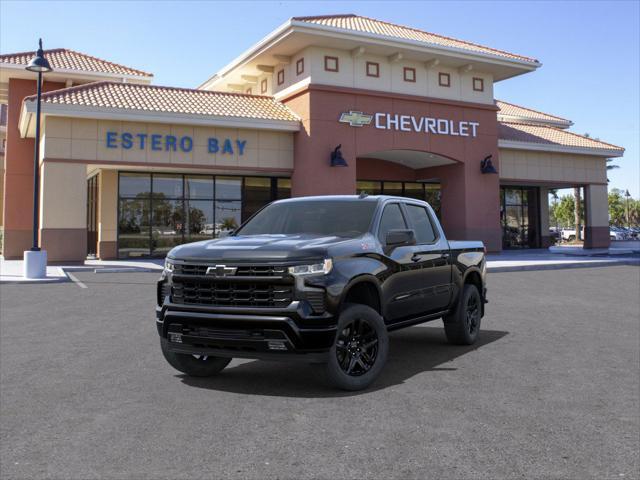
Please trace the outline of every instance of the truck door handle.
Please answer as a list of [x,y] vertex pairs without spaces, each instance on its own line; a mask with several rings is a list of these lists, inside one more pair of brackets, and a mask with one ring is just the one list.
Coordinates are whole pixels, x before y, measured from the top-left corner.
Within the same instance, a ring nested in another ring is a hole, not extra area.
[[421,255],[414,253],[411,258],[411,259],[413,262],[417,262],[421,259]]

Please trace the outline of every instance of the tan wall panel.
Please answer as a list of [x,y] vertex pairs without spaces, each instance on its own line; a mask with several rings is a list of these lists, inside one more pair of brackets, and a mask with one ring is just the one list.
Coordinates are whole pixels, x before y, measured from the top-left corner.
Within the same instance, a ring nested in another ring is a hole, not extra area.
[[572,182],[580,184],[589,183],[606,183],[606,159],[587,155],[580,155],[505,149],[500,149],[500,178],[507,180],[562,182]]
[[86,228],[86,166],[83,164],[59,163],[45,162],[41,168],[41,188],[40,221],[41,228],[64,229],[71,229]]
[[[207,165],[213,167],[255,167],[264,163],[279,168],[293,168],[293,133],[230,128],[212,128],[127,122],[83,120],[48,116],[43,140],[42,157],[52,159],[64,159],[125,162],[129,164],[133,162],[143,166],[148,163],[158,163],[173,166]],[[151,134],[172,135],[179,139],[186,135],[193,139],[193,147],[191,152],[166,150],[164,143],[162,151],[151,149]],[[124,131],[133,134],[134,146],[129,149],[121,148],[106,148],[106,132],[116,132],[119,138]],[[220,150],[216,153],[208,153],[208,138],[218,138]],[[234,154],[222,153],[224,139],[231,139]],[[246,141],[243,155],[240,155],[236,140]],[[143,149],[139,148],[140,140],[138,134],[147,135]],[[259,151],[269,149],[261,163]]]
[[608,191],[606,185],[587,185],[585,189],[586,215],[586,222],[589,227],[604,227],[609,225],[608,206]]
[[98,239],[100,242],[111,241],[116,241],[117,237],[117,212],[118,172],[114,170],[101,170],[99,180],[99,193],[98,218],[99,228]]

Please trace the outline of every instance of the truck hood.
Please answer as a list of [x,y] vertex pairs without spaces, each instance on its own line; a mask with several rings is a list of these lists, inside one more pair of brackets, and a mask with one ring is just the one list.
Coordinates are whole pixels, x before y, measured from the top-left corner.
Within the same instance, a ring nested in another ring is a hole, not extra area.
[[283,262],[294,262],[312,260],[319,260],[330,256],[329,247],[354,240],[333,236],[301,235],[259,235],[245,236],[240,235],[223,238],[181,245],[172,249],[167,257],[178,260],[206,262],[252,262],[262,263]]

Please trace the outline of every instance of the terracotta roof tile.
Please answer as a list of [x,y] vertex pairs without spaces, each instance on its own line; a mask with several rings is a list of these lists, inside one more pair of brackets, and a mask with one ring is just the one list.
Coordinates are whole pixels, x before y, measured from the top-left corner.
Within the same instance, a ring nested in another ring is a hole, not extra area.
[[[238,117],[270,120],[293,121],[300,120],[284,105],[276,101],[272,97],[169,87],[111,82],[95,82],[88,84],[49,92],[42,95],[42,101],[46,104],[60,104],[147,111],[152,112]],[[36,96],[30,96],[24,100],[34,100]]]
[[623,152],[624,148],[567,131],[563,129],[548,126],[524,124],[520,123],[499,122],[499,140],[539,144],[553,146],[559,146],[594,149],[598,149]]
[[[153,75],[149,73],[104,60],[82,53],[67,49],[51,49],[44,51],[45,56],[54,70],[74,70],[82,72],[93,72],[137,76],[152,77]],[[0,55],[0,63],[4,63],[22,65],[27,65],[36,52],[26,52],[6,54]]]
[[[560,123],[565,124],[568,128],[572,123],[570,120],[560,117],[521,106],[498,100],[496,100],[496,104],[499,109],[498,114],[499,116],[512,117],[518,117],[524,119],[529,119],[538,122],[550,122],[556,124]],[[515,122],[515,120],[509,119],[508,122]]]
[[488,47],[465,41],[428,32],[405,26],[395,24],[353,14],[301,17],[294,17],[292,20],[341,29],[380,35],[405,40],[412,40],[434,45],[455,48],[517,60],[535,63],[540,63],[536,59]]

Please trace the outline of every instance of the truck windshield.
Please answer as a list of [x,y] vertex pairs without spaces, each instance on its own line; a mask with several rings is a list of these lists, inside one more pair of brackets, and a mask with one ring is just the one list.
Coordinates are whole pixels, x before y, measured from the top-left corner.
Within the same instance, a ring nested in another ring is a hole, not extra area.
[[372,201],[342,200],[323,201],[319,200],[300,201],[286,202],[272,204],[266,207],[258,213],[236,232],[236,235],[296,234],[306,234],[327,236],[356,237],[362,235],[368,231],[377,203]]

